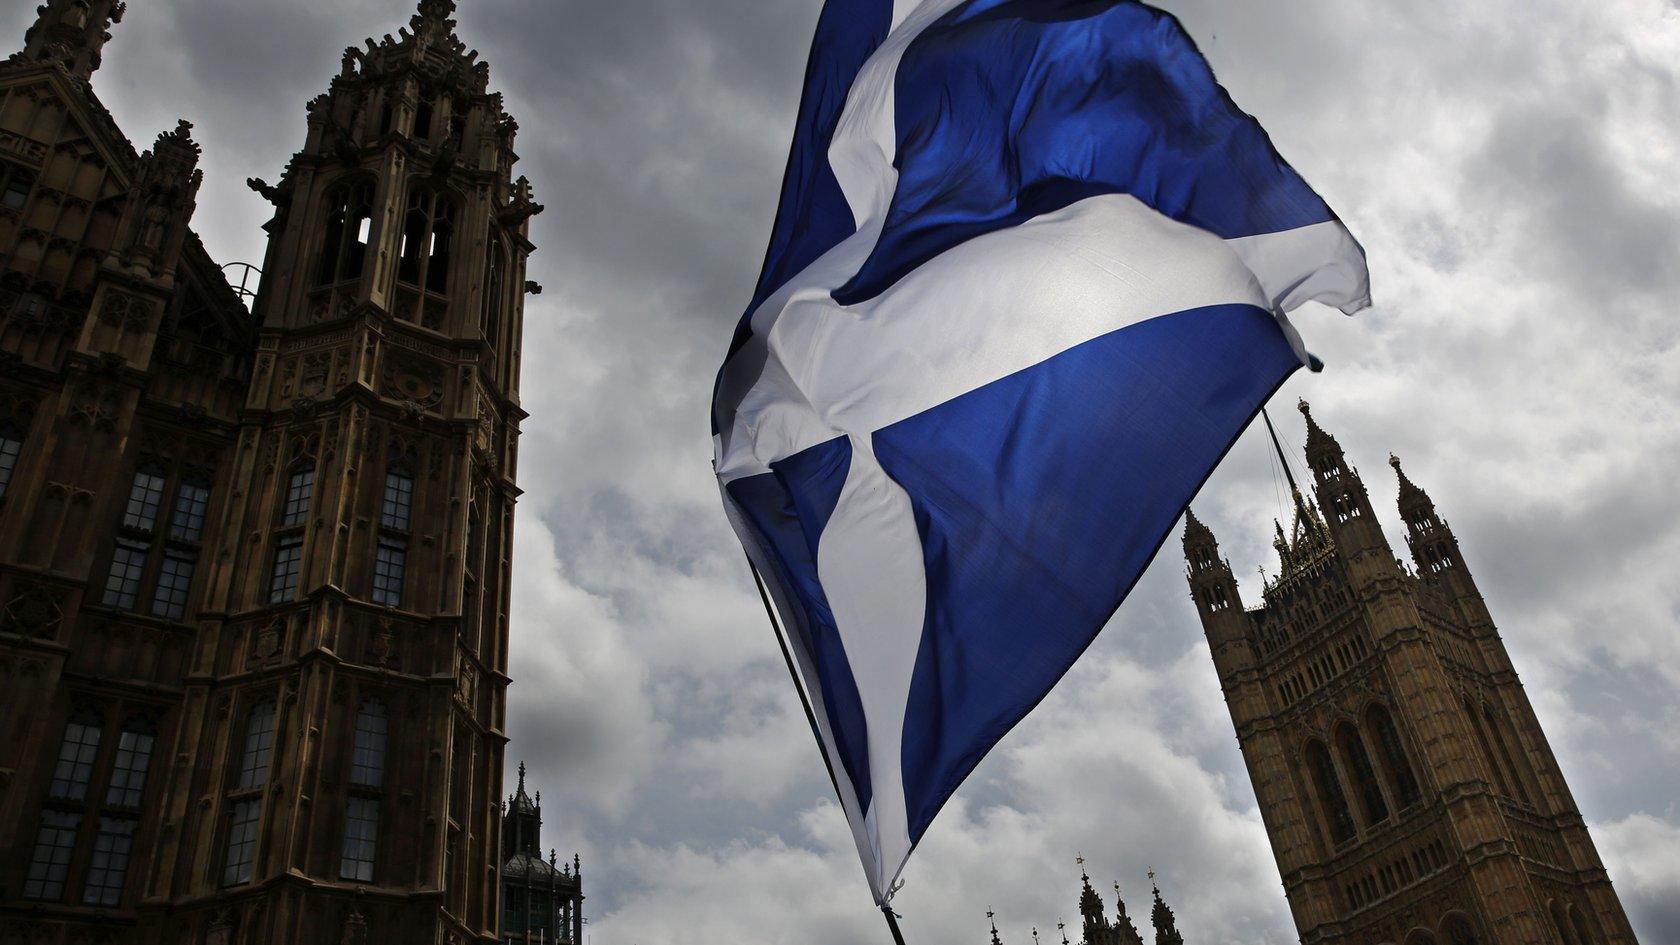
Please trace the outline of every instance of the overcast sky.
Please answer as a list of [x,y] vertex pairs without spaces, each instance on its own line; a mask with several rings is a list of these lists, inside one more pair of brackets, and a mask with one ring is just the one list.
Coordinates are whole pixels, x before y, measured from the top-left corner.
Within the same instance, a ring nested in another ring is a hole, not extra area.
[[[1369,251],[1377,305],[1355,319],[1312,305],[1294,319],[1328,370],[1291,379],[1272,406],[1287,440],[1302,443],[1295,398],[1305,396],[1363,473],[1398,547],[1390,449],[1451,520],[1641,939],[1680,943],[1680,522],[1674,482],[1680,462],[1680,361],[1675,354],[1680,283],[1680,9],[1670,0],[1171,1],[1231,92],[1348,223]],[[467,0],[460,35],[484,53],[520,127],[517,149],[547,211],[534,220],[532,274],[547,290],[527,306],[521,503],[517,527],[509,763],[526,758],[546,811],[545,842],[583,856],[592,944],[882,942],[856,854],[716,496],[706,418],[711,379],[757,273],[781,174],[818,0]],[[1075,919],[1079,851],[1103,890],[1118,879],[1141,919],[1152,866],[1193,945],[1294,941],[1282,892],[1173,542],[1063,685],[981,765],[929,831],[897,900],[911,945],[984,943],[989,906],[1010,945]],[[206,174],[195,224],[218,260],[260,263],[266,206],[243,186],[248,175],[275,179],[304,134],[304,101],[326,88],[344,47],[407,23],[404,0],[135,0],[109,47],[95,88],[139,145],[184,116],[195,122]],[[1251,605],[1280,499],[1263,441],[1251,429],[1195,503],[1239,571]],[[34,3],[0,10],[0,26],[18,47]]]

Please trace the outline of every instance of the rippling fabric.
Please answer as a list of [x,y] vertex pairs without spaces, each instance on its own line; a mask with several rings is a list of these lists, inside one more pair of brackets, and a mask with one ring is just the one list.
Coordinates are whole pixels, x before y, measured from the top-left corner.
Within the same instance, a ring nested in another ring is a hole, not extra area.
[[1140,3],[1034,0],[830,0],[818,26],[778,214],[760,280],[718,376],[713,405],[715,464],[726,512],[773,597],[876,902],[881,902],[949,796],[1002,736],[1051,690],[1123,600],[1190,499],[1269,394],[1310,357],[1284,312],[1311,298],[1353,312],[1369,302],[1364,252],[1329,208],[1280,157],[1259,125],[1232,103],[1174,19]]

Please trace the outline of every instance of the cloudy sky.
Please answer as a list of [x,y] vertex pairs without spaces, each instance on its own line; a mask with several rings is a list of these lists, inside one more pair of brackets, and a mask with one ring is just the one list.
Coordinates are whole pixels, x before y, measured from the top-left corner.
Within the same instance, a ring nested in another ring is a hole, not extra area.
[[[1670,0],[1354,3],[1347,0],[1170,0],[1232,93],[1348,222],[1370,251],[1377,305],[1355,319],[1312,306],[1295,319],[1329,369],[1290,380],[1274,405],[1287,440],[1302,441],[1294,400],[1305,395],[1369,480],[1392,539],[1400,535],[1386,453],[1396,451],[1454,525],[1637,930],[1648,944],[1680,939],[1680,506],[1680,381],[1675,307],[1680,298],[1680,9]],[[883,940],[854,851],[709,477],[706,409],[711,379],[756,274],[780,178],[817,0],[467,0],[460,34],[483,52],[521,127],[518,150],[548,212],[535,219],[532,275],[547,288],[527,309],[523,498],[518,521],[510,759],[526,758],[546,803],[548,842],[584,857],[592,943],[716,942],[827,945]],[[1154,867],[1192,943],[1292,942],[1282,890],[1172,544],[1059,690],[988,757],[929,832],[897,901],[912,945],[984,942],[988,906],[1011,945],[1076,915],[1077,851],[1104,888],[1118,879],[1139,914]],[[115,33],[96,87],[132,137],[143,144],[183,115],[196,123],[207,175],[196,223],[217,259],[261,261],[265,206],[242,186],[247,175],[274,179],[304,134],[304,101],[325,88],[344,47],[407,22],[405,0],[258,2],[136,0]],[[1242,575],[1257,575],[1280,499],[1262,440],[1251,430],[1195,503]],[[18,45],[33,3],[0,11],[0,27]]]

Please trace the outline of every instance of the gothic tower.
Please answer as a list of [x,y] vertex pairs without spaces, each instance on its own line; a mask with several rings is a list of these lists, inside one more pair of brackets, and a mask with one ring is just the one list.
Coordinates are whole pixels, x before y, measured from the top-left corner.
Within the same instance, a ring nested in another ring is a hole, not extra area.
[[1281,571],[1264,585],[1262,606],[1247,610],[1211,530],[1189,514],[1184,535],[1187,574],[1303,945],[1635,945],[1630,927],[1458,545],[1426,494],[1401,473],[1399,503],[1415,568],[1396,560],[1374,514],[1365,485],[1335,439],[1319,427],[1303,402],[1315,502],[1300,501],[1289,533],[1278,526],[1275,540]]
[[540,211],[525,180],[513,178],[515,124],[488,85],[488,68],[456,37],[451,0],[422,0],[407,29],[347,50],[328,91],[309,103],[306,141],[275,186],[251,182],[274,206],[262,279],[249,311],[191,231],[200,153],[185,122],[136,155],[88,83],[121,5],[110,0],[48,0],[20,53],[0,67],[0,522],[0,806],[0,940],[244,944],[496,941],[509,594],[521,324],[530,216]]

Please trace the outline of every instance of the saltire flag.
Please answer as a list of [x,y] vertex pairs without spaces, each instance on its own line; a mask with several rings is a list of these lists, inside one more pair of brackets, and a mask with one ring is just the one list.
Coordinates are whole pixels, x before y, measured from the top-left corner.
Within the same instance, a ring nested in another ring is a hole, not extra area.
[[817,27],[778,212],[756,293],[736,332],[714,390],[715,466],[729,518],[776,601],[877,904],[885,904],[905,861],[943,804],[992,746],[1045,696],[1116,610],[1203,481],[1273,391],[1310,358],[1282,312],[1312,298],[1352,312],[1369,304],[1364,252],[1323,200],[1280,157],[1257,122],[1234,105],[1179,22],[1159,9],[1118,0],[827,0]]

